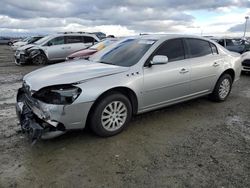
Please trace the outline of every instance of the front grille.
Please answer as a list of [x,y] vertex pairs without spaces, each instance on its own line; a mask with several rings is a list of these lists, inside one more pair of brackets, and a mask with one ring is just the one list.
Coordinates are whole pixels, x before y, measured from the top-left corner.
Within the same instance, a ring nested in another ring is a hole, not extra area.
[[242,66],[245,66],[250,67],[250,60],[245,60],[242,62]]
[[25,61],[25,56],[26,55],[22,54],[20,56],[20,61],[24,61],[23,62]]

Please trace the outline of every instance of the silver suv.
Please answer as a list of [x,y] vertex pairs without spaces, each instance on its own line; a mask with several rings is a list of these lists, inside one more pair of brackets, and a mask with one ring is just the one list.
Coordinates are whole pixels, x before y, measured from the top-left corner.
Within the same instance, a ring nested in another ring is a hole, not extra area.
[[15,54],[15,63],[19,65],[22,64],[26,64],[30,63],[37,64],[45,64],[51,62],[55,62],[64,61],[67,56],[79,50],[84,49],[94,44],[100,40],[95,34],[87,33],[64,33],[60,34],[56,34],[47,36],[35,42],[36,43],[26,45],[22,47],[18,48]]
[[228,97],[233,83],[240,78],[241,67],[239,54],[230,52],[215,42],[200,37],[180,35],[146,35],[133,38],[125,39],[121,42],[113,44],[91,56],[88,60],[76,60],[70,63],[64,63],[48,66],[30,73],[23,78],[23,87],[19,89],[17,96],[17,113],[20,118],[21,126],[24,131],[28,132],[32,139],[43,138],[47,138],[62,134],[68,130],[79,129],[83,129],[87,123],[95,133],[101,136],[111,136],[117,134],[123,130],[129,122],[132,116],[137,114],[146,112],[209,94],[214,101],[224,101]]

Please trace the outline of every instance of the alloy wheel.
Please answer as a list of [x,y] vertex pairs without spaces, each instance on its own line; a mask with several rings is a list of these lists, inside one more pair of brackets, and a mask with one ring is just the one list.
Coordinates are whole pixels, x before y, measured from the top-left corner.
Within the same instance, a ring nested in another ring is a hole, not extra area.
[[107,105],[104,109],[101,116],[101,121],[103,128],[107,130],[108,131],[115,131],[122,127],[126,121],[128,115],[128,111],[126,106],[123,102],[119,101],[113,101]]
[[219,94],[220,98],[224,99],[228,95],[230,91],[231,85],[229,80],[225,78],[221,83],[219,87]]

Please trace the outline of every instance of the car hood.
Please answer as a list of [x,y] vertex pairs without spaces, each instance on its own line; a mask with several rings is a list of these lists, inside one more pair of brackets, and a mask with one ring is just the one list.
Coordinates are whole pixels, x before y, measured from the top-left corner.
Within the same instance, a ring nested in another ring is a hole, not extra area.
[[74,53],[68,56],[69,58],[80,57],[91,55],[95,53],[96,52],[98,51],[94,49],[83,49],[85,50],[81,50]]
[[42,88],[47,86],[63,84],[69,84],[78,82],[82,82],[86,81],[90,79],[98,78],[127,71],[130,68],[124,67],[93,62],[85,60],[77,60],[71,63],[65,62],[67,63],[61,63],[45,67],[34,71],[24,76],[24,81],[29,85],[31,90],[37,91]]
[[21,46],[27,44],[27,42],[19,41],[12,44],[15,46]]
[[18,50],[22,51],[26,50],[35,46],[38,46],[34,44],[29,44],[25,45],[21,47],[20,46]]

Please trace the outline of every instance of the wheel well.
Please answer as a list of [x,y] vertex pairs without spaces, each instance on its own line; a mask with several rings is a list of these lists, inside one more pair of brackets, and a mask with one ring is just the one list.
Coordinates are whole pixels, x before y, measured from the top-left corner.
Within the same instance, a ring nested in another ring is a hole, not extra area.
[[46,54],[45,54],[44,50],[40,49],[39,48],[40,53],[46,56],[47,60],[48,58]]
[[106,91],[99,96],[95,101],[90,110],[88,114],[87,120],[87,124],[88,124],[89,118],[91,115],[95,107],[101,99],[102,99],[108,95],[111,95],[109,94],[117,92],[122,94],[127,97],[130,101],[132,106],[132,113],[135,114],[137,113],[138,107],[138,102],[137,97],[134,91],[126,87],[115,87],[117,88],[113,88]]
[[93,106],[100,100],[105,97],[111,93],[118,92],[122,94],[127,97],[130,101],[132,106],[133,112],[133,114],[136,114],[138,109],[138,102],[137,97],[134,91],[126,87],[115,87],[117,88],[113,88],[106,91],[98,97]]
[[225,74],[229,74],[232,78],[232,81],[234,81],[235,75],[235,73],[233,69],[228,69],[222,73],[221,76]]

